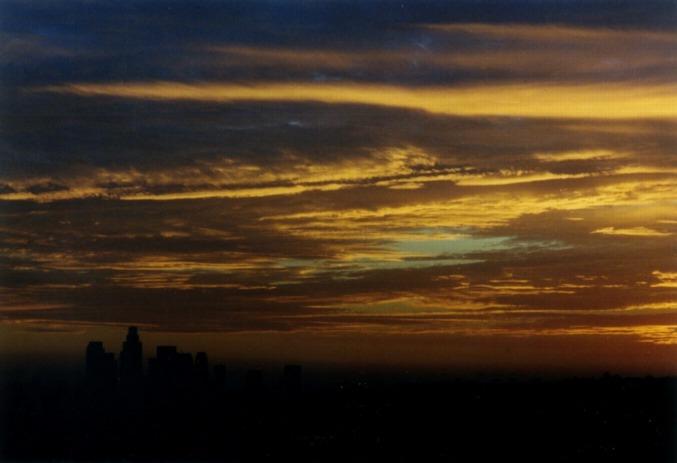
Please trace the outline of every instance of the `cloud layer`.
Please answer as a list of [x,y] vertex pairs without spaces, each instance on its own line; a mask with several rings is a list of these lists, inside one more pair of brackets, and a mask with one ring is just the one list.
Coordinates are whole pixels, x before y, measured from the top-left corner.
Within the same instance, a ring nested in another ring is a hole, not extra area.
[[[641,9],[629,3],[610,15],[603,5],[572,7],[517,2],[502,14],[472,3],[409,5],[373,21],[371,2],[358,14],[348,2],[295,3],[252,10],[248,5],[168,4],[167,10],[147,4],[119,11],[106,1],[83,5],[9,3],[3,29],[0,159],[1,322],[9,340],[30,332],[57,341],[68,329],[91,330],[134,323],[157,333],[221,333],[217,345],[246,349],[262,341],[261,355],[274,357],[280,337],[293,338],[328,361],[363,358],[383,362],[383,352],[413,344],[401,357],[412,363],[518,365],[511,352],[522,352],[525,366],[553,362],[573,368],[586,362],[565,353],[608,345],[599,363],[616,361],[618,352],[628,353],[628,369],[662,368],[677,349],[674,242],[677,231],[675,34],[666,18],[669,7],[659,2]],[[374,345],[348,355],[337,346],[372,338]],[[273,28],[277,14],[290,20]]]

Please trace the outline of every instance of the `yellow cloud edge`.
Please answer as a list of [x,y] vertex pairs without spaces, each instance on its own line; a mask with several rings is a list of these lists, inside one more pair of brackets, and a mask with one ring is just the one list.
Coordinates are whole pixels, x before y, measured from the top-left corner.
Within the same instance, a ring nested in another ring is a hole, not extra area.
[[640,85],[618,84],[578,85],[517,84],[451,87],[408,87],[378,84],[297,82],[289,83],[257,83],[249,85],[226,83],[187,83],[162,81],[157,82],[93,83],[73,83],[57,86],[37,87],[31,91],[77,95],[88,97],[112,97],[149,100],[184,100],[210,102],[259,101],[287,101],[296,102],[311,101],[332,104],[365,104],[425,111],[430,113],[463,116],[500,116],[564,118],[628,119],[649,118],[677,118],[677,85]]

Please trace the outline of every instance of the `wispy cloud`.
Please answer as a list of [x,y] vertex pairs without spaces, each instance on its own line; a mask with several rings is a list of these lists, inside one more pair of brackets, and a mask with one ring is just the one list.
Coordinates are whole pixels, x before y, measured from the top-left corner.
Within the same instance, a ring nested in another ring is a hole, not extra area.
[[225,83],[138,82],[113,84],[77,83],[34,89],[38,91],[94,97],[115,97],[137,99],[215,102],[260,101],[310,101],[335,104],[361,104],[421,110],[437,114],[468,116],[505,116],[608,119],[663,118],[677,118],[677,90],[674,85],[645,85],[629,87],[621,85],[574,86],[558,85],[507,85],[489,86],[413,88],[385,85],[349,83],[255,83],[244,85]]
[[590,233],[595,233],[607,235],[620,235],[627,236],[650,237],[662,237],[671,236],[673,233],[659,231],[645,227],[639,226],[640,227],[624,228],[606,227],[594,230]]

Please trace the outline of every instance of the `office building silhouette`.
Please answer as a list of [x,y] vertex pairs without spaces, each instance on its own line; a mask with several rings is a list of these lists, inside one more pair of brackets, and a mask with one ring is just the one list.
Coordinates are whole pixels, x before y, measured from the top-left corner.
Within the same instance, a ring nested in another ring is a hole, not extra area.
[[126,339],[123,343],[122,350],[119,357],[120,363],[120,381],[122,385],[132,384],[136,384],[143,380],[143,346],[140,340],[137,327],[129,327]]
[[192,354],[178,352],[176,346],[168,346],[157,346],[156,351],[156,357],[149,360],[149,373],[151,381],[155,387],[187,387],[193,384],[194,374],[194,366]]
[[156,357],[148,360],[148,370],[151,381],[155,386],[168,385],[172,382],[172,374],[174,367],[177,350],[176,346],[156,346]]
[[92,341],[88,343],[86,351],[86,378],[89,385],[97,388],[114,387],[117,381],[117,364],[113,353],[106,352],[102,342],[100,341]]

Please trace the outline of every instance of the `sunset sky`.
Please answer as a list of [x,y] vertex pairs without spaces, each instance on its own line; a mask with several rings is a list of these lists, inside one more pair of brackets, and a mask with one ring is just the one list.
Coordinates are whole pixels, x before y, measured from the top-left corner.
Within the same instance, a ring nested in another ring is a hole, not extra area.
[[677,372],[677,5],[671,1],[328,1],[14,1],[0,5],[0,357],[82,355],[86,341],[98,338],[117,351],[127,325],[139,325],[148,356],[155,343],[177,343],[186,350],[207,349],[214,358],[485,369]]

